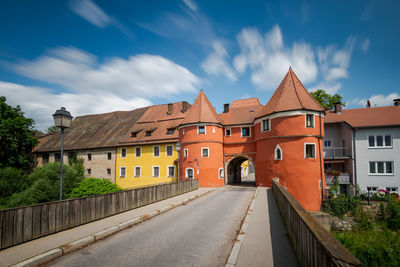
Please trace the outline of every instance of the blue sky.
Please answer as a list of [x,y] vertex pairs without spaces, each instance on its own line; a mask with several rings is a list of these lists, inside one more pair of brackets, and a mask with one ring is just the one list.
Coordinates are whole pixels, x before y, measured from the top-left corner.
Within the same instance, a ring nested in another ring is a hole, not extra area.
[[308,90],[323,89],[331,93],[341,93],[349,108],[364,107],[368,98],[373,106],[392,105],[393,98],[400,98],[400,86],[398,82],[400,55],[400,1],[229,1],[202,1],[196,0],[158,1],[113,1],[91,0],[56,1],[46,0],[35,1],[3,0],[0,4],[0,94],[6,96],[9,104],[21,106],[27,115],[35,120],[37,129],[44,129],[53,124],[51,114],[63,105],[75,116],[119,110],[128,110],[143,106],[186,100],[191,104],[202,87],[219,113],[224,104],[240,98],[258,97],[262,105],[266,103],[291,65]]

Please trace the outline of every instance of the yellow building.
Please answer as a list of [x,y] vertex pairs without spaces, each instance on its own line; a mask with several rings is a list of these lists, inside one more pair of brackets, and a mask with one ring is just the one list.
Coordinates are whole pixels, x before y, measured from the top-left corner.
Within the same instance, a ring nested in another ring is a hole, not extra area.
[[121,140],[120,145],[117,149],[116,162],[116,184],[123,188],[128,188],[144,186],[162,183],[176,182],[177,178],[177,157],[176,144],[178,141],[178,132],[177,128],[183,119],[186,111],[191,107],[187,102],[179,102],[170,104],[150,106],[125,137]]

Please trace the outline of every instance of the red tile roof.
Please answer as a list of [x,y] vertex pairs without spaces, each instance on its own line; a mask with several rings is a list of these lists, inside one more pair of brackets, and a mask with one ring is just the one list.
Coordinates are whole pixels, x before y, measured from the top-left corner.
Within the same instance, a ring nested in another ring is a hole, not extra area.
[[182,124],[189,124],[202,122],[213,123],[221,123],[221,121],[218,115],[206,96],[203,90],[202,89],[194,102],[192,106],[187,113],[184,120],[183,120]]
[[258,98],[250,98],[248,99],[236,100],[232,102],[229,112],[219,114],[219,116],[223,122],[224,125],[231,125],[248,124],[252,124],[255,118],[263,108],[264,106],[260,104]]
[[394,126],[400,126],[400,107],[394,106],[388,106],[386,107],[373,107],[369,108],[349,109],[343,109],[341,114],[333,112],[327,112],[325,118],[325,123],[345,122],[349,124],[353,127],[371,127]]
[[277,89],[272,96],[264,108],[259,114],[258,117],[267,115],[278,112],[294,110],[304,110],[325,111],[316,100],[311,96],[303,85],[298,78],[292,69],[290,68],[288,72]]

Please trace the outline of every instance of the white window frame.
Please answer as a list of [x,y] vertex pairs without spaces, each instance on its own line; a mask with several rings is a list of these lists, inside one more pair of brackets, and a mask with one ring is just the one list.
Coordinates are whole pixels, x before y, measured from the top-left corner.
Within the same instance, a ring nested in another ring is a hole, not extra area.
[[[185,169],[185,178],[187,179],[194,179],[195,175],[194,169],[189,167]],[[188,170],[192,170],[193,176],[192,178],[189,177],[188,174]]]
[[[134,166],[134,177],[137,178],[141,177],[141,166]],[[136,167],[137,168],[139,168],[139,175],[137,175]]]
[[[224,167],[223,169],[222,167],[218,169],[218,178],[220,179],[224,179],[225,175],[224,174]],[[221,169],[222,171],[222,177],[221,174]]]
[[[174,165],[168,165],[167,168],[167,177],[169,178],[173,178],[177,175],[175,175],[176,173],[176,169]],[[172,167],[173,167],[174,171],[174,175],[172,176],[169,175],[169,168]]]
[[[389,149],[393,148],[393,134],[391,133],[375,133],[373,134],[368,134],[367,137],[367,141],[368,149]],[[383,146],[377,146],[377,136],[379,136],[381,135],[383,139]],[[390,146],[386,146],[385,137],[387,135],[389,135],[391,139],[391,144]],[[374,138],[374,146],[370,146],[369,141],[370,136],[373,136]]]
[[[153,157],[160,157],[160,152],[161,154],[160,147],[159,145],[153,145]],[[155,147],[158,147],[158,156],[156,156],[154,152],[155,152]]]
[[[197,134],[200,135],[206,135],[207,130],[206,129],[206,125],[198,125],[197,128]],[[204,134],[200,134],[199,132],[199,128],[201,127],[204,127]]]
[[[209,158],[210,156],[210,151],[209,147],[202,147],[201,150],[201,157],[204,158],[202,157],[206,158]],[[203,150],[206,149],[207,149],[208,152],[206,157],[204,156],[203,155]]]
[[[124,147],[120,148],[120,158],[126,158],[127,156],[127,147]],[[123,153],[122,152],[125,148],[125,156],[122,156]]]
[[[305,116],[305,128],[315,128],[315,114],[310,113],[306,113]],[[307,126],[307,119],[308,115],[312,116],[313,121],[312,125],[313,124],[312,126]]]
[[[165,153],[166,157],[173,157],[174,153],[174,145],[166,145],[165,148]],[[170,155],[168,155],[168,147],[172,147],[172,154]]]
[[[161,170],[159,165],[153,165],[152,168],[152,176],[153,178],[157,178],[161,177],[161,172],[160,174]],[[157,166],[159,171],[158,176],[155,176],[154,173],[155,168],[157,168]]]
[[[274,159],[276,160],[282,160],[283,158],[283,152],[280,146],[278,145],[280,144],[278,144],[275,149],[274,152]],[[280,156],[282,156],[278,159],[277,156],[277,152],[278,148],[280,151]]]
[[[120,166],[119,175],[120,178],[126,178],[127,172],[126,166]],[[126,175],[122,176],[122,171],[123,167],[125,170],[125,174]]]
[[184,149],[184,158],[188,158],[189,156],[189,149],[185,148],[187,149]]
[[[331,147],[332,145],[332,140],[330,139],[323,139],[323,147]],[[329,146],[325,146],[325,141],[328,142],[329,140]]]
[[[261,132],[264,132],[271,131],[271,119],[265,119],[261,120]],[[263,123],[264,121],[268,121],[268,127],[269,125],[268,129],[264,130]]]
[[[142,147],[140,146],[134,146],[134,157],[137,158],[141,158],[142,152]],[[140,156],[137,156],[136,149],[137,148],[141,149],[140,150]]]
[[[316,159],[317,154],[316,147],[316,143],[304,143],[304,158],[307,159]],[[307,145],[313,145],[314,147],[314,157],[307,157],[306,149]]]
[[[390,160],[388,161],[368,161],[368,175],[371,176],[394,176],[394,161],[390,161]],[[386,173],[386,164],[387,162],[391,162],[392,168],[392,173]],[[378,162],[383,162],[383,168],[384,172],[382,173],[378,173]],[[370,164],[371,162],[375,163],[375,173],[371,173],[370,170]]]
[[[398,191],[398,187],[394,186],[392,186],[384,188],[391,193],[393,192],[397,193]],[[394,189],[396,190],[391,190]]]
[[[371,189],[370,191],[371,193],[378,192],[379,188],[378,186],[366,186],[366,191],[368,194],[368,187],[372,188]],[[376,188],[374,191],[373,188]]]
[[[226,130],[225,128],[225,136],[229,136],[231,136],[232,132],[231,128],[227,128]],[[229,131],[229,135],[227,133],[227,131]]]
[[[251,137],[251,126],[242,126],[241,129],[241,137],[243,138],[247,138]],[[243,128],[249,128],[249,136],[243,136]]]

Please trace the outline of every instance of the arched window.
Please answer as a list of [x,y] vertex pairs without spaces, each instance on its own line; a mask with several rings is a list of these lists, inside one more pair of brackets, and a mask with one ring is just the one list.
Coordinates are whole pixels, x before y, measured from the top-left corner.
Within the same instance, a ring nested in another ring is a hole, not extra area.
[[282,151],[279,145],[278,144],[275,150],[275,160],[282,160]]
[[187,179],[193,179],[194,177],[194,172],[193,168],[186,168],[185,173],[187,174],[185,175]]
[[223,179],[224,177],[224,169],[223,168],[219,168],[218,174],[220,179]]

